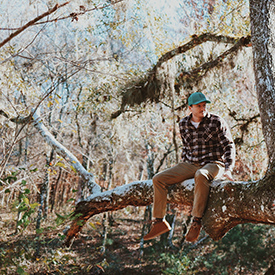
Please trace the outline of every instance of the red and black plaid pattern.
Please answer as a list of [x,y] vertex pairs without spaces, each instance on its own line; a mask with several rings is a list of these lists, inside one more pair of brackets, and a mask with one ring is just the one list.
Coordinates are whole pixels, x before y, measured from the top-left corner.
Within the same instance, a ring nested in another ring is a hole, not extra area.
[[235,146],[228,126],[226,122],[220,117],[216,115],[208,113],[203,119],[200,123],[197,129],[192,125],[191,120],[192,114],[182,119],[179,123],[180,132],[183,144],[182,160],[185,161],[202,165],[216,161],[220,161],[225,164],[225,168],[230,170],[234,167],[235,157]]

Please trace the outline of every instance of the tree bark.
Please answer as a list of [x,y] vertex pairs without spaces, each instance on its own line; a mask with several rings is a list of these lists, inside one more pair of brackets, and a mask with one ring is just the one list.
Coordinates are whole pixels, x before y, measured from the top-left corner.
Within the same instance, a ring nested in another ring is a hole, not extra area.
[[269,159],[269,165],[268,172],[274,173],[275,165],[275,94],[274,77],[275,55],[275,50],[274,46],[275,42],[275,27],[274,23],[275,19],[275,4],[273,0],[267,0],[263,1],[255,0],[250,0],[250,12],[251,28],[252,38],[251,36],[253,55],[254,69],[258,102],[262,124],[263,133],[265,138]]
[[238,224],[247,223],[254,223],[271,224],[275,225],[275,176],[274,174],[255,182],[222,182],[218,184],[211,190],[207,208],[203,218],[203,225],[205,230],[213,240],[218,240],[223,237],[225,233]]

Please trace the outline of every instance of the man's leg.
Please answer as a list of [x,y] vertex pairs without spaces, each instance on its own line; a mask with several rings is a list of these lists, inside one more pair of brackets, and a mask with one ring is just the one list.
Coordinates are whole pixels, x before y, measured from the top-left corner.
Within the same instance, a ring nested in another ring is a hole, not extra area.
[[169,224],[165,221],[164,217],[166,212],[167,198],[168,187],[171,185],[182,182],[187,179],[193,178],[198,168],[199,167],[189,163],[180,163],[175,166],[155,175],[153,178],[154,193],[153,206],[153,216],[155,219],[153,226],[149,233],[145,237],[144,235],[144,240],[149,240],[169,231],[171,229]]
[[214,163],[210,163],[197,170],[195,174],[195,182],[194,199],[192,211],[191,215],[193,216],[193,222],[188,232],[185,237],[186,241],[192,242],[196,241],[199,236],[200,231],[201,227],[201,220],[207,205],[208,197],[209,193],[210,185],[213,179],[220,177],[224,172],[224,167],[222,164]]

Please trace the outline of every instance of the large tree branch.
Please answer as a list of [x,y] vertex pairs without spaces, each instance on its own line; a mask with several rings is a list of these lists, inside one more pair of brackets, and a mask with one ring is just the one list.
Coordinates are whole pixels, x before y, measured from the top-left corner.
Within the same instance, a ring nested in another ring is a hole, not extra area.
[[229,44],[236,44],[239,40],[239,38],[232,37],[220,35],[217,35],[209,33],[205,33],[198,36],[197,35],[193,35],[191,40],[187,43],[181,46],[166,53],[162,56],[159,59],[157,63],[153,69],[154,72],[158,66],[159,67],[165,62],[180,54],[184,53],[201,44],[207,42],[215,42]]
[[225,58],[240,50],[243,46],[248,45],[250,42],[250,36],[248,37],[243,37],[236,42],[232,47],[221,54],[216,58],[210,61],[205,63],[189,72],[182,72],[180,75],[179,81],[177,84],[178,86],[182,86],[189,78],[197,81],[204,77],[207,72],[212,69],[222,64]]
[[214,59],[207,62],[190,71],[181,73],[178,83],[176,85],[176,89],[183,85],[188,81],[199,81],[209,70],[219,66],[223,63],[225,58],[241,49],[243,46],[250,46],[250,36],[240,38],[236,38],[206,33],[199,36],[192,36],[191,41],[175,49],[164,54],[158,61],[151,71],[137,82],[126,88],[127,91],[123,93],[121,106],[119,110],[112,114],[113,119],[117,117],[124,112],[127,105],[132,106],[140,104],[147,101],[157,102],[161,99],[160,88],[161,84],[159,82],[157,75],[158,68],[165,62],[180,54],[182,54],[205,42],[216,42],[230,44],[234,44],[234,46],[224,52]]
[[[217,240],[223,237],[225,233],[238,224],[251,222],[254,223],[275,224],[275,196],[273,191],[273,197],[270,197],[270,192],[275,186],[275,175],[256,182],[241,182],[217,181],[213,182],[209,198],[208,206],[203,219],[204,230],[209,234],[212,239]],[[112,211],[124,208],[129,205],[138,206],[145,206],[151,204],[153,199],[153,195],[152,180],[147,181],[133,182],[129,184],[115,188],[115,189],[91,196],[84,201],[79,202],[76,207],[74,214],[74,219],[67,234],[66,245],[70,245],[73,238],[77,235],[88,219],[97,214],[108,211]],[[194,179],[190,179],[180,184],[173,185],[169,190],[168,195],[168,202],[192,208],[194,185]]]

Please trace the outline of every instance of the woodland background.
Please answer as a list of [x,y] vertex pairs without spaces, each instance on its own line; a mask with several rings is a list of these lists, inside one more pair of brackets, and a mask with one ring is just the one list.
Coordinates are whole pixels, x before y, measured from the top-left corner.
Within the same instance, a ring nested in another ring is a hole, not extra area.
[[[251,48],[249,43],[233,54],[226,56],[221,63],[181,83],[182,72],[191,72],[194,67],[210,62],[231,47],[221,39],[205,42],[161,64],[158,73],[159,97],[146,98],[141,92],[137,98],[134,93],[144,82],[145,77],[165,54],[203,35],[214,34],[220,37],[232,37],[236,39],[250,36],[249,1],[192,1],[131,1],[74,1],[66,2],[50,1],[2,0],[0,14],[0,111],[1,157],[0,162],[0,274],[225,274],[272,274],[274,258],[274,226],[248,224],[235,227],[219,242],[211,241],[205,233],[195,245],[184,243],[183,235],[189,222],[189,216],[180,206],[169,205],[168,213],[175,226],[173,236],[166,236],[148,243],[142,243],[141,236],[148,228],[147,221],[150,215],[150,207],[127,207],[122,210],[98,215],[89,220],[79,236],[69,248],[64,248],[63,243],[67,225],[76,202],[90,195],[89,187],[84,184],[75,167],[48,145],[28,117],[33,111],[39,109],[41,121],[59,142],[72,153],[95,178],[103,191],[134,181],[150,179],[155,173],[178,162],[180,158],[181,142],[178,130],[179,119],[187,114],[186,101],[190,92],[203,91],[210,99],[209,111],[221,115],[229,124],[236,144],[237,154],[234,176],[236,181],[253,181],[263,177],[267,167],[267,154],[262,132],[256,95]],[[48,11],[52,11],[36,22],[30,21]],[[16,33],[23,26],[22,32]]]

